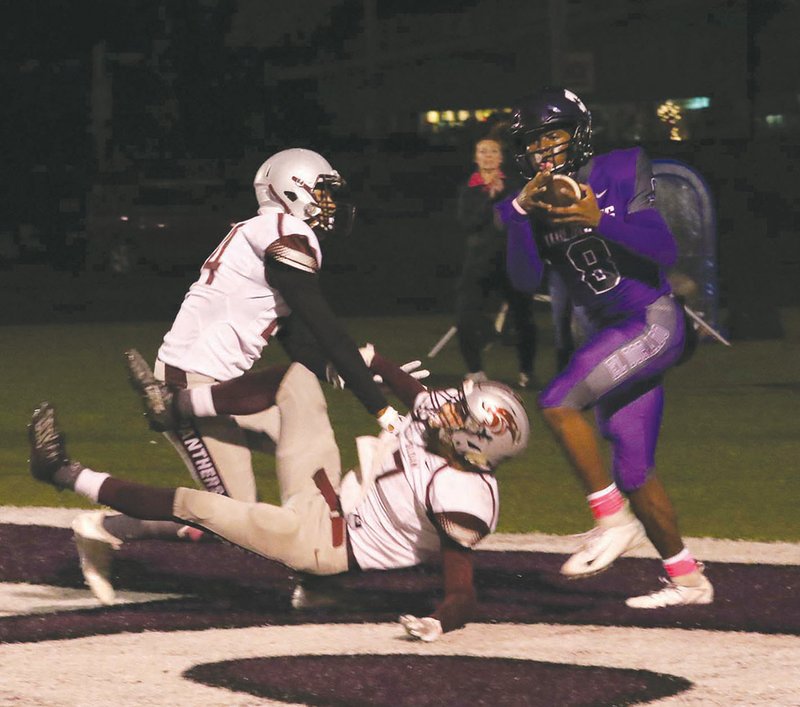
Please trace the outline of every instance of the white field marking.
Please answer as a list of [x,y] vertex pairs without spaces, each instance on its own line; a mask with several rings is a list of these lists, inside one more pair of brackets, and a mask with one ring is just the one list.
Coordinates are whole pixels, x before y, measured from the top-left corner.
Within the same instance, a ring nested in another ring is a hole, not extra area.
[[[686,545],[698,559],[710,562],[730,562],[784,565],[800,565],[800,543],[776,542],[764,542],[686,537]],[[490,536],[480,544],[479,550],[546,552],[565,554],[573,553],[580,544],[580,536],[564,536],[539,533],[515,534],[496,533]],[[30,524],[68,528],[76,515],[86,511],[81,509],[33,507],[0,506],[0,523],[17,524]],[[649,542],[625,555],[631,557],[658,558],[657,554]]]
[[397,623],[257,627],[184,632],[146,632],[33,643],[0,645],[0,663],[4,667],[0,691],[0,704],[46,705],[53,707],[98,704],[132,707],[140,705],[201,705],[212,707],[277,704],[250,695],[202,685],[182,677],[182,673],[193,666],[227,660],[290,655],[455,655],[511,658],[591,666],[648,670],[683,677],[694,683],[686,692],[650,704],[667,705],[765,707],[800,705],[800,637],[698,630],[531,624],[474,624],[430,644],[408,641]]
[[[382,624],[277,626],[183,632],[148,632],[31,643],[0,645],[0,665],[4,667],[0,690],[0,704],[21,704],[54,707],[112,703],[119,706],[204,704],[211,707],[283,704],[197,684],[180,676],[193,665],[226,660],[284,655],[398,654],[492,656],[574,664],[650,670],[683,677],[693,682],[691,690],[650,704],[701,707],[711,705],[747,707],[800,706],[800,636],[697,630],[531,624],[472,624],[431,644],[406,641],[398,624]],[[60,596],[69,604],[80,590],[12,584],[12,590],[0,596],[14,596],[19,605],[10,610],[23,613],[42,609],[44,599],[55,606]],[[576,538],[538,535],[494,536],[493,549],[527,549],[562,552],[571,548]],[[0,509],[0,521],[68,526],[78,510],[60,509]],[[733,552],[753,544],[728,541],[711,541],[711,548],[726,546],[732,561],[765,561],[764,556]],[[787,544],[757,543],[768,548],[785,545],[796,553],[798,545]]]
[[[38,614],[87,609],[96,609],[102,606],[88,589],[80,589],[22,583],[0,583],[0,617],[25,614]],[[115,606],[176,598],[183,595],[121,591],[116,594]]]

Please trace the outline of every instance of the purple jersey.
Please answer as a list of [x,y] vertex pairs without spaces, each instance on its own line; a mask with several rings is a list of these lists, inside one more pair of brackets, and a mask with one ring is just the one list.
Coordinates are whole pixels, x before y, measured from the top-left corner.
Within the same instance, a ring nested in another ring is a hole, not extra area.
[[677,253],[675,241],[666,223],[654,206],[654,185],[650,161],[639,147],[605,153],[594,158],[577,172],[576,179],[592,187],[603,215],[596,229],[573,226],[552,227],[544,221],[518,213],[510,198],[498,205],[497,210],[508,231],[508,269],[511,282],[520,290],[532,292],[537,288],[545,262],[561,275],[573,299],[585,308],[593,320],[600,325],[640,311],[670,290],[664,272],[676,261]]

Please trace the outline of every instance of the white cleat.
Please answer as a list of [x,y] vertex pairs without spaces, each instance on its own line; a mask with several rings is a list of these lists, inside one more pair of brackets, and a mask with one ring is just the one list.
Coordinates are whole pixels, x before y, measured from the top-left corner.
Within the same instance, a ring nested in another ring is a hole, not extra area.
[[103,527],[102,522],[107,515],[105,511],[94,511],[81,514],[74,519],[72,527],[80,561],[81,569],[86,583],[96,598],[104,605],[111,605],[115,603],[115,591],[110,580],[110,573],[112,562],[112,552],[119,549],[123,542],[112,535]]
[[712,604],[714,597],[714,591],[713,586],[707,578],[701,575],[701,583],[695,586],[689,586],[676,584],[664,577],[660,578],[664,587],[649,594],[636,597],[628,598],[625,603],[628,607],[642,609],[651,609],[683,605],[703,605]]
[[646,535],[643,525],[634,517],[630,522],[621,525],[608,527],[596,526],[585,535],[585,539],[580,549],[569,558],[561,567],[560,573],[569,578],[578,578],[587,577],[598,573],[608,568],[618,557],[640,545],[646,540]]

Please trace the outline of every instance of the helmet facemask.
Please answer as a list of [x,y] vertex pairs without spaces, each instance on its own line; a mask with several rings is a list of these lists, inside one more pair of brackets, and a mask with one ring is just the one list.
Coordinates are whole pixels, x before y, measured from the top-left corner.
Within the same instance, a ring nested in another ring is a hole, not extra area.
[[[560,125],[529,132],[523,136],[524,145],[521,145],[522,159],[525,164],[521,165],[530,173],[531,177],[546,167],[554,174],[572,170],[567,169],[571,162],[571,148],[574,138],[575,126]],[[541,136],[555,129],[560,129],[569,133],[569,137],[559,142],[537,149],[531,149],[532,145],[540,140]],[[563,155],[563,160],[559,161],[560,155]]]
[[320,175],[311,193],[312,199],[303,207],[307,222],[320,236],[332,233],[341,236],[349,234],[352,229],[355,212],[355,207],[346,200],[348,196],[347,183],[335,172],[334,174]]

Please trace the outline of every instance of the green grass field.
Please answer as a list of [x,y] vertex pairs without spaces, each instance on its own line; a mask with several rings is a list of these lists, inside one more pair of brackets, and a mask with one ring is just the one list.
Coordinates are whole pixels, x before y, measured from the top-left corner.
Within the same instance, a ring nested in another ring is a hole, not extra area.
[[[658,456],[658,469],[677,507],[685,535],[789,541],[800,541],[800,311],[783,310],[782,316],[787,335],[782,341],[736,342],[732,348],[706,343],[689,363],[671,373],[667,380],[667,405]],[[26,424],[35,405],[45,399],[55,403],[73,457],[98,470],[106,470],[128,479],[163,485],[189,484],[187,471],[166,440],[146,428],[137,399],[128,385],[122,352],[136,346],[151,361],[169,323],[9,326],[0,328],[0,354],[3,368],[0,428],[0,505],[86,506],[74,494],[60,494],[30,478],[27,468]],[[535,405],[535,393],[525,393],[532,424],[531,444],[524,455],[500,469],[501,532],[578,533],[592,523],[579,487],[544,426]],[[398,362],[423,357],[452,322],[445,316],[351,319],[346,321],[355,341],[372,341],[384,353]],[[373,422],[348,391],[334,391],[325,387],[345,466],[355,464],[354,436],[377,431]],[[464,370],[453,341],[435,359],[428,361],[432,386],[456,383]],[[515,381],[514,350],[497,342],[485,356],[486,371],[498,380]],[[544,381],[554,372],[548,311],[537,313],[541,343],[537,363],[537,375]],[[276,499],[272,458],[258,456],[256,466],[260,492],[264,500]],[[278,346],[268,348],[260,365],[286,360]]]

